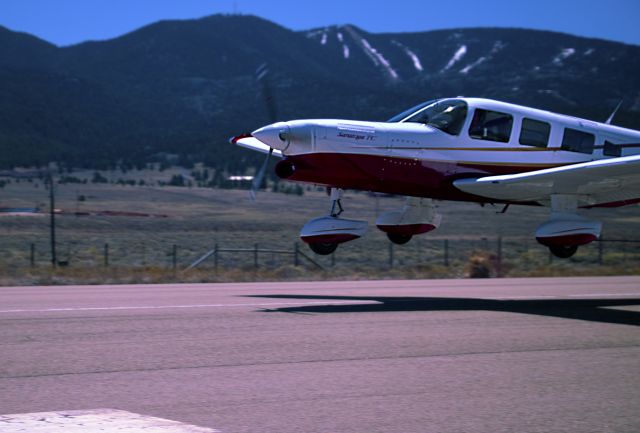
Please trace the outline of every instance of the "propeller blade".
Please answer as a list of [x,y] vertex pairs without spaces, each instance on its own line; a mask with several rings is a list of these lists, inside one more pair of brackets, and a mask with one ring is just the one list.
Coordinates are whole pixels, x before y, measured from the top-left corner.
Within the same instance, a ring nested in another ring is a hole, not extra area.
[[277,108],[271,85],[270,74],[267,63],[263,63],[257,68],[256,73],[256,80],[262,84],[262,95],[265,101],[266,106],[269,119],[270,123],[275,123],[277,120]]
[[270,148],[269,152],[265,160],[260,169],[257,173],[253,180],[251,188],[249,195],[251,200],[255,202],[258,189],[260,188],[265,176],[266,170],[268,166],[269,161],[273,152],[273,148]]
[[[270,82],[268,65],[264,62],[256,69],[256,80],[262,84],[262,95],[264,98],[270,122],[274,124],[277,120],[277,109]],[[249,195],[252,201],[256,200],[257,193],[263,182],[270,159],[274,149],[270,148],[266,158],[253,180]]]

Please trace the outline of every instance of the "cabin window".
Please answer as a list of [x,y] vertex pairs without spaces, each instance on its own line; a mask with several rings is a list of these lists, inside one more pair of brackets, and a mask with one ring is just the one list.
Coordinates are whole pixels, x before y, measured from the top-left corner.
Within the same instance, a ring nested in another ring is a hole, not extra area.
[[595,140],[595,135],[581,131],[568,128],[565,128],[563,139],[561,147],[563,150],[588,154],[592,154]]
[[526,118],[522,119],[522,126],[519,139],[520,145],[525,145],[546,148],[548,143],[551,127],[549,123]]
[[620,157],[621,156],[622,146],[618,145],[605,140],[603,150],[603,155],[608,156],[616,157]]
[[501,142],[508,142],[510,138],[513,121],[513,117],[509,114],[480,109],[476,109],[470,127],[469,132],[470,138]]

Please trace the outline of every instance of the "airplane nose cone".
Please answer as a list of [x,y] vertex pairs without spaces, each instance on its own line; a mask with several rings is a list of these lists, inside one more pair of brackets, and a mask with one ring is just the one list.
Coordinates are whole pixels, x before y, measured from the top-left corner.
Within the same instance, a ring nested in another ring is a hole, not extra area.
[[290,130],[289,125],[285,122],[279,122],[265,126],[251,133],[255,138],[273,148],[282,151],[286,150],[290,143],[289,134]]

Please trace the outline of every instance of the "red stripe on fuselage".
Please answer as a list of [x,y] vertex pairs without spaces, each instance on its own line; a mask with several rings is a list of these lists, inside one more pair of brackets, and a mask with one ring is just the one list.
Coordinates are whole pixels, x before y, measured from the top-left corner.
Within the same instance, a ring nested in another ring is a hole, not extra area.
[[556,165],[499,165],[421,160],[374,155],[335,153],[315,153],[290,156],[285,159],[296,167],[289,180],[311,183],[339,188],[380,192],[384,193],[450,200],[488,202],[488,199],[465,193],[453,186],[452,181],[463,178],[517,173],[552,167]]

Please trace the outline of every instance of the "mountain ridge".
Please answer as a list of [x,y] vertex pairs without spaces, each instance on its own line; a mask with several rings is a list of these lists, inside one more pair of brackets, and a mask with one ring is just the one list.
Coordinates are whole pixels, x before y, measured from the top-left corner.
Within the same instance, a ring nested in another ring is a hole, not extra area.
[[254,72],[259,65],[267,63],[280,119],[323,117],[383,120],[409,106],[430,98],[462,95],[488,97],[596,120],[604,120],[623,96],[627,100],[616,120],[622,126],[640,128],[640,46],[555,32],[512,28],[473,28],[395,33],[371,33],[350,24],[295,31],[252,15],[217,15],[191,20],[163,20],[112,39],[58,47],[35,37],[0,27],[0,168],[45,164],[53,159],[67,166],[94,168],[142,165],[167,153],[176,154],[185,165],[199,160],[223,171],[238,172],[260,160],[258,156],[226,144],[226,138],[239,132],[250,131],[270,121]]

